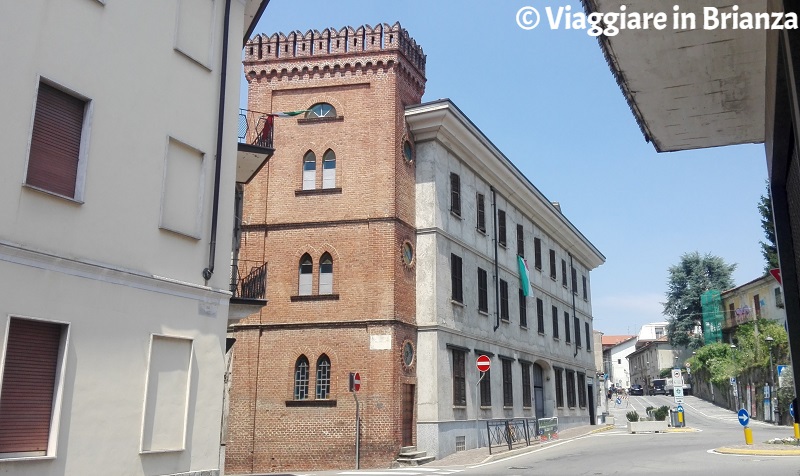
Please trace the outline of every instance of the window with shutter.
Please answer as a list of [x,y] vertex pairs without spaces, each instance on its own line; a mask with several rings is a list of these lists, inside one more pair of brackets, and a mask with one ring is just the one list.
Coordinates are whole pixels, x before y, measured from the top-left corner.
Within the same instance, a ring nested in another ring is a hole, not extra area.
[[4,362],[2,386],[0,390],[0,459],[5,454],[27,454],[31,456],[45,456],[53,452],[49,445],[51,431],[57,428],[57,422],[53,421],[54,409],[58,403],[55,399],[55,391],[62,369],[64,339],[66,326],[61,324],[18,318],[10,318]]
[[84,118],[87,102],[41,81],[38,91],[28,164],[25,183],[30,186],[69,198],[80,199],[80,191],[77,186],[82,153],[81,148],[81,141],[84,125]]
[[323,156],[323,189],[336,188],[336,154],[330,149],[325,152]]

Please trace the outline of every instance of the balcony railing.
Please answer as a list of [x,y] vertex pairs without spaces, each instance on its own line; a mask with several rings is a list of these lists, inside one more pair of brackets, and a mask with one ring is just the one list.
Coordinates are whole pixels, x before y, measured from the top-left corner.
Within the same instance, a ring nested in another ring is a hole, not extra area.
[[273,149],[274,116],[264,113],[240,108],[238,130],[238,142],[267,149]]
[[231,282],[231,290],[234,298],[250,300],[266,300],[266,287],[267,263],[251,261],[239,260],[232,263]]

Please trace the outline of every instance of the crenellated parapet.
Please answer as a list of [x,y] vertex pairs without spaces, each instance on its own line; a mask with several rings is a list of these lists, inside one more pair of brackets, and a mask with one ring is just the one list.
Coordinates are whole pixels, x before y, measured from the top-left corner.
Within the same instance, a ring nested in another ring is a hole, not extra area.
[[397,22],[393,25],[382,23],[373,27],[366,25],[355,28],[347,26],[339,30],[328,28],[321,31],[309,30],[304,34],[298,30],[288,34],[276,33],[269,36],[264,34],[257,35],[246,43],[244,63],[246,69],[257,64],[297,60],[305,58],[316,59],[329,58],[395,51],[400,52],[410,64],[424,79],[425,71],[426,57],[422,49],[401,25]]

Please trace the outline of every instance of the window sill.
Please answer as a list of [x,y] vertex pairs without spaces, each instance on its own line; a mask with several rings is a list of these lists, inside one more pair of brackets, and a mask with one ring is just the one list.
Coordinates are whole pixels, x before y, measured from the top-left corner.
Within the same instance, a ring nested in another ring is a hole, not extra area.
[[557,277],[556,276],[552,276],[551,274],[550,279],[554,282],[556,282],[557,281]]
[[296,196],[305,196],[324,195],[341,194],[342,192],[341,186],[335,188],[331,188],[300,190],[296,190],[295,193]]
[[325,294],[321,295],[296,295],[290,297],[291,302],[321,301],[334,300],[339,300],[339,294]]
[[32,461],[55,460],[57,456],[51,455],[37,455],[30,453],[7,453],[0,456],[0,462]]
[[50,191],[46,189],[24,183],[21,185],[25,188],[56,197],[75,204],[80,205],[84,204],[83,201],[73,197],[71,197],[54,192]]
[[451,215],[456,218],[460,220],[464,220],[463,219],[461,215],[461,214],[456,212],[451,209],[450,212]]
[[487,236],[487,234],[486,229],[484,229],[476,228],[476,231],[480,234],[486,236]]
[[503,409],[504,410],[512,410],[515,408],[512,406],[505,406],[504,404]]
[[286,407],[337,407],[337,400],[288,400],[284,402]]
[[451,298],[451,301],[450,299],[451,304],[461,307],[466,307],[466,305],[462,302]]
[[500,247],[507,250],[507,242],[500,242],[499,240],[498,244]]
[[328,117],[306,118],[298,118],[297,121],[298,124],[312,124],[319,123],[340,122],[344,122],[344,116],[337,116],[335,117]]
[[453,410],[466,410],[467,408],[467,406],[465,405],[453,405]]
[[488,318],[489,314],[488,311],[480,310],[478,310],[478,313],[484,316],[487,316]]
[[526,325],[520,324],[520,329],[527,331],[528,329],[528,327]]
[[535,266],[534,269],[539,272],[542,272],[542,270],[541,266]]
[[544,332],[540,331],[537,333],[541,336],[546,336],[546,334]]
[[510,320],[507,318],[502,318],[501,316],[500,322],[506,324],[510,324]]
[[555,341],[560,341],[560,338],[556,336],[554,336],[553,339]]
[[493,408],[492,407],[491,405],[481,405],[480,408],[480,410],[489,411]]

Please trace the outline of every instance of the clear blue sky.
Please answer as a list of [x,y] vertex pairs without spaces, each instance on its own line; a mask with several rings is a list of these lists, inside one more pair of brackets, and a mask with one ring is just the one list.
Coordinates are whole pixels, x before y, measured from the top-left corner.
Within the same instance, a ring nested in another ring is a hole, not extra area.
[[565,215],[608,259],[591,274],[594,328],[608,334],[636,334],[644,323],[666,320],[662,312],[669,266],[677,263],[684,252],[712,253],[738,266],[733,278],[737,286],[762,275],[764,264],[759,244],[764,238],[756,205],[764,192],[767,173],[763,144],[659,154],[644,139],[604,59],[596,39],[579,30],[551,30],[543,24],[527,32],[516,26],[515,15],[522,6],[571,6],[573,12],[583,10],[578,0],[538,0],[497,2],[438,0],[393,2],[369,0],[319,1],[272,0],[254,33],[288,32],[399,21],[427,54],[427,84],[423,102],[449,97],[550,200],[560,202]]

